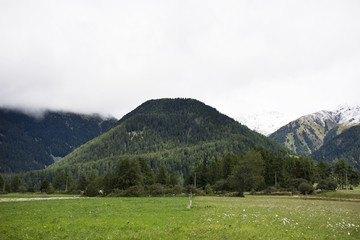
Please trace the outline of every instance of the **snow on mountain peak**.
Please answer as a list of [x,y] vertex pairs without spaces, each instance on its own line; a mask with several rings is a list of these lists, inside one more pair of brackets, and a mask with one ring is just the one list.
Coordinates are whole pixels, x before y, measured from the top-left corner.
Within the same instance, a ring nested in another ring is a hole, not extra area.
[[[337,124],[349,125],[353,125],[360,124],[360,106],[354,106],[347,104],[343,104],[338,106],[335,110],[331,111],[324,110],[313,113],[299,118],[298,120],[302,122],[315,122],[320,125],[324,127],[327,125],[333,126]],[[251,129],[268,136],[269,135],[277,130],[281,127],[287,124],[295,119],[293,115],[277,112],[265,112],[255,114],[242,116],[237,118],[240,123],[246,125]]]
[[293,116],[289,114],[282,113],[274,111],[270,112],[264,112],[256,114],[242,116],[237,119],[241,124],[245,125],[251,129],[260,133],[266,136],[272,133],[281,127],[289,122],[293,119]]
[[348,125],[359,124],[360,122],[360,106],[353,106],[346,104],[341,104],[335,111],[336,114],[339,118],[338,123],[341,124]]
[[336,109],[332,111],[328,111],[324,110],[311,114],[304,116],[299,119],[303,120],[310,119],[322,125],[323,126],[325,126],[325,122],[329,121],[337,124],[350,125],[359,124],[360,122],[360,106],[352,106],[348,104],[341,104],[343,105],[339,105]]

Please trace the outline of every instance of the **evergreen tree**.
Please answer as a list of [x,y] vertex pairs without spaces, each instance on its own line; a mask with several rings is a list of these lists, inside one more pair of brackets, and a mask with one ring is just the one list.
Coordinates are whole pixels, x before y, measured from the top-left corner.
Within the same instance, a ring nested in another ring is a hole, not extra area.
[[352,166],[348,166],[347,174],[348,182],[349,186],[350,184],[350,189],[353,186],[358,186],[360,183],[360,175],[359,171],[355,170]]
[[115,174],[115,188],[124,189],[124,190],[129,188],[129,187],[142,184],[142,177],[140,165],[138,160],[136,159],[132,160],[132,161],[128,158],[126,158],[120,161],[119,161]]
[[78,183],[78,189],[81,190],[85,190],[88,184],[89,183],[85,174],[80,174],[80,175]]
[[263,176],[265,168],[265,164],[261,154],[253,150],[249,150],[244,156],[240,158],[240,164],[236,165],[229,179],[233,189],[239,192],[239,196],[243,196],[243,192],[246,190],[256,189],[264,184],[264,178]]
[[233,170],[235,165],[236,165],[238,161],[237,156],[232,153],[230,153],[226,155],[222,162],[223,162],[223,166],[222,168],[223,172],[223,176],[221,176],[225,179],[228,178],[231,174]]
[[71,185],[72,185],[72,179],[70,175],[64,171],[62,171],[57,175],[55,176],[52,182],[54,188],[58,190],[63,190],[67,191],[69,190]]
[[143,184],[146,185],[150,185],[154,184],[154,177],[155,179],[154,173],[150,167],[146,162],[144,158],[139,158],[138,161],[140,165],[141,175],[142,173],[143,179]]
[[334,164],[334,175],[340,187],[340,189],[343,189],[346,183],[347,173],[348,168],[348,164],[346,163],[345,159],[342,159],[338,161]]
[[20,187],[22,184],[22,182],[19,176],[17,175],[13,177],[11,184],[11,191],[14,192],[18,192],[20,188]]
[[47,192],[47,191],[49,187],[49,182],[47,177],[46,176],[44,180],[41,184],[40,189],[41,192]]
[[316,166],[317,174],[317,176],[319,180],[324,179],[328,179],[330,176],[332,171],[331,167],[328,162],[326,162],[322,160],[323,161],[318,162]]
[[174,171],[170,176],[169,184],[172,186],[174,186],[178,184],[178,180],[176,175]]
[[164,166],[163,165],[160,169],[160,170],[157,176],[157,183],[159,183],[165,185],[168,183],[168,176]]
[[197,186],[200,187],[204,187],[209,183],[209,179],[208,164],[206,156],[203,160],[202,164],[200,166],[200,171],[197,178]]
[[5,193],[5,184],[6,186],[5,180],[1,174],[0,175],[0,192]]

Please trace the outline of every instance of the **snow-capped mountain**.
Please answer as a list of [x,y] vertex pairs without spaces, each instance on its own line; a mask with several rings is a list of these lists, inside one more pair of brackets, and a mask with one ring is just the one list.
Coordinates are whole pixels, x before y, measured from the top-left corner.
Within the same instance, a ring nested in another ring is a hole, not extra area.
[[300,155],[309,155],[314,151],[318,149],[326,142],[343,132],[344,130],[356,125],[360,125],[360,106],[351,106],[347,104],[343,104],[332,111],[327,111],[323,110],[315,113],[303,116],[296,120],[289,123],[270,135],[271,138],[283,144],[295,152]]
[[360,106],[351,106],[347,104],[344,104],[339,106],[333,111],[321,111],[301,117],[300,120],[305,120],[309,119],[318,123],[322,123],[324,127],[327,122],[331,122],[336,124],[340,124],[345,126],[349,126],[356,125],[360,123]]
[[266,136],[267,136],[275,131],[292,120],[295,119],[289,114],[282,113],[274,111],[272,112],[264,112],[256,114],[248,115],[240,117],[236,120],[238,121],[242,124],[247,126],[248,127],[252,130],[256,131]]
[[356,125],[360,123],[360,106],[350,106],[346,104],[342,105],[341,105],[336,109],[335,113],[338,118],[338,120],[339,124],[350,125]]

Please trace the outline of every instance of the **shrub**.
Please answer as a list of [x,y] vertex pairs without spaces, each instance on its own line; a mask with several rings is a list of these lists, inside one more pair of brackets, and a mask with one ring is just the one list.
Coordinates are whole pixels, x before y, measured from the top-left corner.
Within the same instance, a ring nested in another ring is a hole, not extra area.
[[20,185],[18,189],[21,193],[25,193],[27,190],[25,186],[21,185],[21,187]]
[[209,195],[213,194],[213,191],[210,184],[207,184],[205,187],[205,193]]
[[101,190],[99,186],[95,180],[91,182],[90,182],[86,188],[84,194],[86,196],[92,197],[96,197],[96,196],[100,195],[100,190]]
[[270,186],[268,187],[264,190],[264,194],[270,194],[277,191],[277,190],[274,186]]
[[310,184],[306,182],[303,182],[299,185],[298,190],[301,192],[299,193],[305,194],[309,194],[313,192],[314,190],[313,186]]
[[156,184],[154,184],[147,187],[147,192],[152,195],[155,195],[156,196],[165,194],[165,189],[163,185],[158,183]]
[[294,191],[298,190],[300,185],[305,182],[306,183],[308,182],[304,179],[300,178],[295,178],[297,179],[291,179],[289,182],[289,184],[290,190]]
[[133,186],[129,187],[126,191],[125,189],[124,196],[129,197],[138,197],[143,196],[144,192],[144,190],[142,186],[141,186],[135,185],[137,186]]
[[53,194],[55,191],[54,187],[53,187],[51,183],[47,188],[46,191],[47,194]]
[[33,193],[35,192],[35,187],[28,187],[27,191]]
[[337,185],[336,181],[335,181],[331,179],[323,179],[322,181],[321,179],[317,186],[317,189],[325,190],[330,191],[335,191],[337,187]]
[[215,183],[213,187],[213,190],[216,191],[221,191],[228,190],[230,189],[228,181],[224,179],[221,179],[216,182]]

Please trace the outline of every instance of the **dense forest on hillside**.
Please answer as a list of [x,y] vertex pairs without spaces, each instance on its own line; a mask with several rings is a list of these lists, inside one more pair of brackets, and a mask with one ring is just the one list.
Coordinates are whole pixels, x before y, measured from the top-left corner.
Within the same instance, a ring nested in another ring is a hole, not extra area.
[[323,146],[312,154],[312,156],[315,160],[319,161],[323,160],[328,162],[332,164],[343,158],[347,160],[347,163],[353,166],[360,171],[360,126],[355,126],[350,128],[343,131],[340,135],[336,136],[329,140],[325,142]]
[[[273,152],[285,154],[289,152],[284,146],[257,133],[240,124],[234,120],[220,113],[215,109],[193,99],[162,99],[147,101],[121,119],[114,128],[76,149],[64,158],[36,174],[41,175],[47,175],[51,178],[61,171],[71,172],[76,180],[80,175],[94,172],[97,176],[115,168],[117,159],[125,156],[134,157],[142,157],[156,173],[163,165],[168,172],[175,172],[181,179],[185,179],[188,175],[201,161],[205,156],[211,162],[224,157],[227,153],[242,154],[254,147],[262,147]],[[35,173],[26,173],[27,176]]]
[[50,165],[60,158],[66,155],[76,148],[113,127],[116,123],[116,119],[104,119],[95,115],[86,115],[62,112],[44,112],[44,116],[34,117],[18,111],[6,109],[0,109],[0,172],[7,173],[25,171],[36,169],[42,169]]

